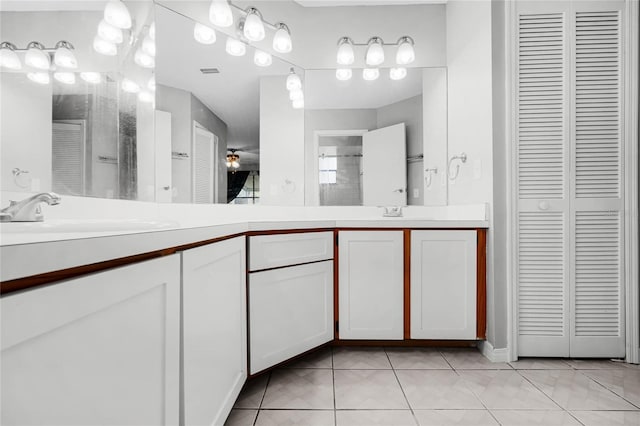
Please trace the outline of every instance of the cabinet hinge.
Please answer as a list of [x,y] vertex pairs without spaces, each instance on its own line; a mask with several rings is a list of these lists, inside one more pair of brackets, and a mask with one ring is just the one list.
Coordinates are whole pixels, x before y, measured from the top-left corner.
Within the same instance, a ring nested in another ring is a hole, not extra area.
[[338,246],[339,242],[339,235],[337,232],[335,235],[335,245]]
[[335,321],[335,331],[336,333],[339,332],[339,321]]

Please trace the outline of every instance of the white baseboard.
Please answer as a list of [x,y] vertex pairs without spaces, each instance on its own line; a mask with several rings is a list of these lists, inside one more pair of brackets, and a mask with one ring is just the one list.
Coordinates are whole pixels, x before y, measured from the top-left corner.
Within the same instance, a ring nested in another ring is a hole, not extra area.
[[509,362],[509,352],[507,348],[495,349],[489,341],[483,341],[479,343],[479,348],[481,352],[486,358],[492,362]]

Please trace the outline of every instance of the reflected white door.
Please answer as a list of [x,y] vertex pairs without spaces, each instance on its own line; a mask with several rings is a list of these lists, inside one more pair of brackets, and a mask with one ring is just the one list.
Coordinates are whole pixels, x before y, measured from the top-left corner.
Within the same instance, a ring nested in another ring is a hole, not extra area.
[[86,141],[85,120],[55,120],[52,125],[52,190],[60,194],[77,195],[85,195],[85,147]]
[[155,162],[155,174],[156,202],[163,203],[170,203],[172,200],[172,177],[171,160],[172,156],[171,149],[171,113],[163,111],[155,110],[155,145],[156,149]]
[[215,167],[215,157],[217,138],[215,135],[194,121],[192,154],[193,158],[192,163],[192,174],[193,178],[192,185],[192,202],[197,203],[214,203],[216,199],[215,189],[216,185],[215,178],[216,174]]
[[406,193],[406,147],[405,124],[401,123],[368,132],[363,135],[363,206],[402,206],[407,204]]

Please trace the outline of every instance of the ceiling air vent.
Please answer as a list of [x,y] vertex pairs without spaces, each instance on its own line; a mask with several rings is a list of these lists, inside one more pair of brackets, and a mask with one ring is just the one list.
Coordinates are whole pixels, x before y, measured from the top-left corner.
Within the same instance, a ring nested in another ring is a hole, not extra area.
[[217,74],[220,72],[219,69],[215,68],[201,68],[200,71],[204,74]]

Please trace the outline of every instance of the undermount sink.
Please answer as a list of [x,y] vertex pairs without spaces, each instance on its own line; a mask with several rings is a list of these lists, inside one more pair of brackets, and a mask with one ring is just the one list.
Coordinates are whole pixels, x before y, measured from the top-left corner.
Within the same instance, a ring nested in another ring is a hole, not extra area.
[[46,220],[42,222],[8,222],[0,224],[0,233],[7,234],[25,233],[25,234],[48,233],[75,233],[98,232],[139,231],[175,228],[180,225],[177,221],[162,220],[120,219],[82,219],[76,220],[58,219]]

